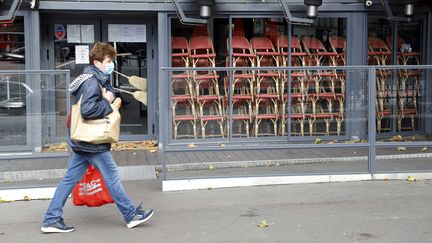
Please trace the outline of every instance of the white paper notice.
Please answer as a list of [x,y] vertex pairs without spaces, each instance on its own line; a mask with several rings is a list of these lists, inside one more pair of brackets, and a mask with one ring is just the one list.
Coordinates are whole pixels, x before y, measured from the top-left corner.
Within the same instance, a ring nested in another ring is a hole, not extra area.
[[81,43],[93,43],[95,42],[94,33],[94,25],[81,25]]
[[108,27],[108,41],[111,42],[126,42],[141,43],[145,43],[146,41],[146,25],[129,25],[113,24],[109,24]]
[[76,45],[75,48],[75,56],[76,64],[89,64],[89,46],[87,45]]
[[69,25],[68,23],[67,28],[67,42],[70,43],[80,43],[81,41],[81,36],[80,25]]

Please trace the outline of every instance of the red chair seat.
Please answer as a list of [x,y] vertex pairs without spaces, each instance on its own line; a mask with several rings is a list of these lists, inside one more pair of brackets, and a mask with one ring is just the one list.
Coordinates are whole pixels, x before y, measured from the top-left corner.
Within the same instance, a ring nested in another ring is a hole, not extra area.
[[315,114],[314,117],[320,119],[332,118],[332,114],[330,113],[317,113],[319,114]]
[[190,55],[187,53],[172,53],[172,57],[187,57]]
[[253,75],[252,74],[242,73],[234,73],[234,78],[245,79],[252,79],[253,77]]
[[176,121],[194,121],[195,119],[196,118],[192,115],[177,115],[172,118]]
[[250,116],[246,114],[234,114],[230,117],[234,120],[249,120],[250,118]]
[[400,112],[401,114],[406,115],[410,115],[417,114],[417,110],[415,109],[404,109],[403,112]]
[[241,95],[233,94],[232,99],[235,100],[250,100],[252,99],[252,95],[248,95],[244,94],[246,95]]
[[261,94],[262,93],[256,95],[257,98],[274,99],[278,98],[278,95],[276,94],[267,94],[263,93]]
[[219,78],[219,75],[207,74],[203,75],[199,75],[195,76],[195,80],[202,80],[215,79]]
[[183,101],[187,101],[191,99],[191,96],[189,95],[174,95],[176,96],[172,96],[172,101],[178,101],[176,102]]
[[260,119],[277,119],[277,115],[275,114],[259,114],[255,116],[257,117],[255,118]]
[[391,52],[383,51],[370,51],[369,50],[368,55],[391,55]]
[[269,71],[271,72],[262,73],[258,73],[258,76],[263,77],[278,77],[279,75],[278,73],[274,71]]
[[254,54],[244,53],[233,53],[233,55],[232,53],[233,57],[255,57],[255,56]]
[[197,97],[197,100],[200,101],[209,101],[218,100],[219,98],[219,96],[217,95],[201,95]]
[[191,58],[211,58],[216,57],[216,54],[211,53],[209,54],[198,54],[190,55]]
[[203,116],[202,115],[201,120],[206,121],[212,121],[223,120],[223,116],[215,115],[205,115],[207,116]]

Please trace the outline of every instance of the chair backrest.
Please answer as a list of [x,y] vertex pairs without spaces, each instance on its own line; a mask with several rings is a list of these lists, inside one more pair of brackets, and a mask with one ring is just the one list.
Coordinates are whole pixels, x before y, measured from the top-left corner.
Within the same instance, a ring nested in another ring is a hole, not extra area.
[[270,39],[263,37],[255,37],[251,39],[251,47],[255,52],[258,51],[268,51],[275,52],[274,47]]
[[369,37],[368,39],[368,43],[369,49],[374,50],[389,50],[388,46],[387,46],[383,40],[377,37]]
[[[403,45],[407,43],[405,41],[402,37],[398,36],[397,39],[397,48],[402,48]],[[390,36],[389,35],[386,39],[386,43],[391,50],[392,47],[392,37]]]
[[195,54],[205,52],[210,53],[214,53],[214,49],[212,41],[209,37],[192,37],[189,41],[189,48],[190,46],[191,53]]
[[285,50],[285,52],[288,47],[288,40],[287,36],[281,35],[283,36],[279,36],[277,40],[277,49],[278,49],[280,53],[282,51],[280,50]]
[[172,37],[171,45],[172,55],[172,63],[171,63],[173,67],[184,67],[188,65],[188,58],[190,54],[189,51],[188,42],[186,38],[182,37]]
[[338,49],[343,50],[347,49],[346,48],[346,42],[345,38],[338,36],[330,36],[329,39],[330,44],[333,50],[333,51],[337,52]]
[[[284,49],[285,51],[288,47],[288,37],[286,36],[279,36],[277,42],[277,47],[280,52]],[[297,37],[293,36],[291,38],[291,48],[293,52],[301,52],[302,50],[302,48],[300,42]]]
[[182,37],[172,37],[171,46],[172,51],[175,52],[179,52],[177,51],[184,52],[188,52],[189,48],[188,46],[188,42],[186,38]]
[[302,39],[303,46],[304,46],[307,52],[315,52],[326,51],[326,49],[322,43],[321,41],[314,37],[303,36]]

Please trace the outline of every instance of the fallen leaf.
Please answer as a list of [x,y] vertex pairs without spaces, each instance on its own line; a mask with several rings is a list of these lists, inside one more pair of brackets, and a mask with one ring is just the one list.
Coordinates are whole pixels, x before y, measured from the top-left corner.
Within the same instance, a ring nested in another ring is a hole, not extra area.
[[29,196],[25,195],[24,197],[24,201],[30,201],[31,199]]
[[420,150],[423,151],[427,151],[427,147],[424,147]]
[[213,170],[214,168],[214,166],[213,165],[209,165],[208,169],[209,167],[209,170]]
[[417,179],[416,178],[412,176],[408,176],[407,181],[412,182],[417,181]]
[[401,135],[397,135],[392,137],[392,141],[401,141],[403,137]]
[[149,152],[153,153],[157,152],[157,149],[150,149]]
[[339,141],[336,140],[335,140],[328,142],[328,144],[335,144]]
[[220,147],[225,147],[227,145],[223,144],[219,144]]
[[266,220],[260,220],[262,221],[258,224],[257,225],[257,226],[262,228],[267,227],[269,226]]
[[406,151],[406,147],[397,147],[397,150],[400,151]]
[[314,142],[314,144],[321,144],[321,139],[320,138],[316,138]]
[[192,148],[197,146],[192,142],[193,143],[188,144],[187,147]]

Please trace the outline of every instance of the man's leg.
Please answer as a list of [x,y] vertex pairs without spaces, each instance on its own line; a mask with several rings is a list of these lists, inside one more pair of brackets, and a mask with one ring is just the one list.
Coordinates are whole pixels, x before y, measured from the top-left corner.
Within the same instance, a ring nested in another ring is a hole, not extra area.
[[53,198],[46,213],[43,224],[45,226],[51,225],[56,223],[62,221],[63,207],[68,197],[72,191],[75,185],[83,176],[89,164],[84,157],[76,153],[72,152],[71,158],[69,162],[69,167],[64,178],[57,187]]

